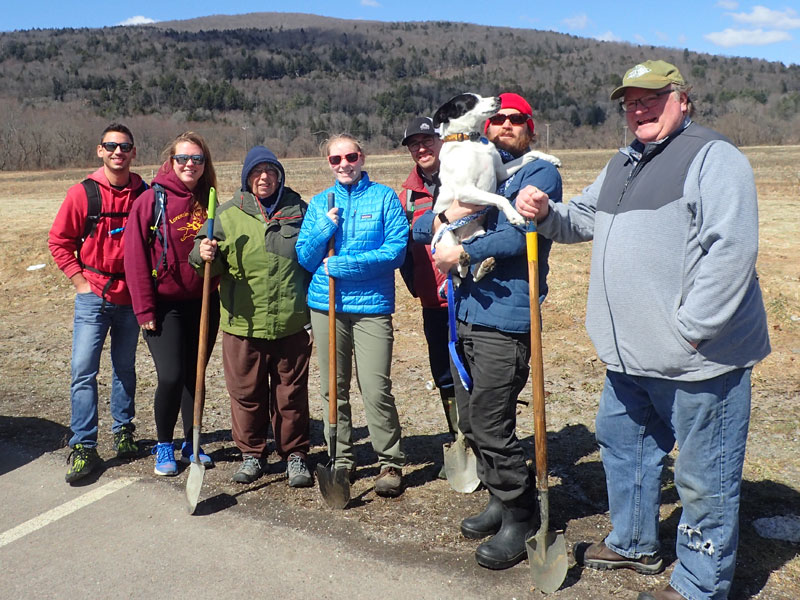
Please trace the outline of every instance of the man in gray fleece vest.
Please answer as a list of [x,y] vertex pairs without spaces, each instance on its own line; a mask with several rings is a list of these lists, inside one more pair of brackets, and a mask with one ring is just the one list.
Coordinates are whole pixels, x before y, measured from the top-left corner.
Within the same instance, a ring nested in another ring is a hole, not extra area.
[[622,98],[621,107],[636,139],[612,158],[594,182],[568,203],[555,203],[532,185],[519,192],[516,207],[523,216],[537,220],[539,233],[563,244],[594,240],[586,320],[587,331],[608,370],[596,420],[596,434],[606,475],[612,530],[603,542],[576,547],[576,559],[587,567],[603,569],[628,568],[647,575],[663,570],[658,538],[661,473],[665,458],[677,443],[679,450],[673,476],[683,507],[676,540],[677,562],[666,590],[639,593],[638,600],[727,599],[733,577],[738,539],[738,510],[751,400],[750,379],[752,367],[770,352],[765,310],[755,269],[758,245],[757,197],[752,169],[744,155],[724,137],[693,122],[689,88],[676,67],[663,61],[646,61],[629,70],[610,98]]

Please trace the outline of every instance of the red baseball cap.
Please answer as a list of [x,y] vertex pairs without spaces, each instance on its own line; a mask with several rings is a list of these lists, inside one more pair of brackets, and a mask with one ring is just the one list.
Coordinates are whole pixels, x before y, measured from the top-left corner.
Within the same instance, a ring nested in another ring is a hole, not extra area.
[[[513,93],[504,93],[499,95],[501,102],[501,109],[516,109],[521,113],[529,116],[529,117],[526,123],[532,136],[534,132],[534,122],[532,118],[532,109],[529,103],[520,95]],[[484,134],[488,130],[489,120],[487,119],[484,128]]]

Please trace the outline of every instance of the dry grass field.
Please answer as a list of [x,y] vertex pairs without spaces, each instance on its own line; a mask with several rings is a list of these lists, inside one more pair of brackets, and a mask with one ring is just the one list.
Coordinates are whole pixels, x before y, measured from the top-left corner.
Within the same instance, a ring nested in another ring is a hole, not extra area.
[[[394,389],[404,429],[404,447],[409,458],[406,494],[393,500],[377,498],[370,487],[378,466],[369,444],[357,393],[353,402],[361,477],[353,487],[354,500],[346,511],[330,512],[315,489],[290,491],[278,470],[248,487],[229,482],[239,456],[231,440],[228,402],[224,387],[219,343],[209,366],[204,431],[217,467],[206,474],[200,511],[245,510],[249,516],[350,539],[354,546],[392,561],[440,570],[443,578],[471,582],[489,598],[534,598],[527,563],[498,574],[477,568],[471,556],[476,544],[460,537],[457,523],[466,515],[483,507],[485,492],[460,496],[436,478],[446,428],[437,392],[426,390],[425,382],[430,379],[418,305],[399,282],[395,330]],[[800,597],[800,544],[760,538],[753,526],[754,519],[800,513],[800,259],[800,147],[756,147],[744,149],[755,170],[760,204],[760,251],[758,269],[768,312],[773,353],[754,369],[752,415],[742,503],[742,531],[733,599],[791,600]],[[69,370],[73,292],[71,284],[55,266],[47,249],[47,233],[67,188],[84,177],[89,168],[59,171],[0,173],[0,240],[6,256],[0,264],[0,311],[5,344],[0,363],[0,437],[66,459],[69,421]],[[593,436],[595,412],[604,372],[583,327],[591,245],[555,246],[551,255],[550,294],[543,308],[552,521],[566,532],[568,544],[602,537],[609,527],[602,469]],[[571,566],[565,586],[552,597],[566,599],[635,598],[637,590],[662,588],[671,571],[649,579],[630,573],[596,572]],[[588,185],[611,155],[611,151],[560,151],[566,200]],[[153,366],[143,343],[138,356],[137,433],[149,448],[155,434],[152,414]],[[330,175],[321,158],[285,160],[288,183],[307,198],[330,184]],[[410,158],[400,155],[367,157],[369,176],[398,190],[410,167]],[[662,534],[665,556],[672,561],[679,506],[670,475],[664,481]],[[184,486],[184,476],[167,481],[152,478],[152,460],[143,450],[141,458],[126,464],[113,459],[106,460],[107,475],[130,474],[153,480],[153,485]],[[112,456],[107,403],[109,372],[106,351],[101,374],[101,456]],[[218,164],[220,198],[225,199],[238,187],[240,164]],[[313,392],[312,461],[325,453],[321,431],[323,408]],[[519,436],[532,454],[533,417],[530,407],[519,405]],[[135,169],[149,180],[156,167],[148,166]],[[316,364],[312,359],[312,392],[317,390]],[[40,264],[45,268],[28,272],[27,267]],[[521,397],[530,399],[529,387]]]

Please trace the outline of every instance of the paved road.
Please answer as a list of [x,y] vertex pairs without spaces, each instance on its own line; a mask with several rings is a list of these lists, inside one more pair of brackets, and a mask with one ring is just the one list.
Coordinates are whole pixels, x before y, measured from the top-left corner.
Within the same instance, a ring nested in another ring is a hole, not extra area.
[[513,598],[507,594],[479,585],[471,578],[455,578],[441,565],[427,564],[423,554],[418,561],[396,561],[379,548],[355,548],[333,535],[317,535],[251,516],[244,507],[235,505],[211,514],[188,516],[182,489],[151,479],[115,477],[112,468],[88,486],[72,487],[63,483],[65,468],[61,454],[37,453],[0,441],[0,586],[0,597],[17,599],[80,598],[159,598],[204,599],[208,598],[341,599],[353,600]]

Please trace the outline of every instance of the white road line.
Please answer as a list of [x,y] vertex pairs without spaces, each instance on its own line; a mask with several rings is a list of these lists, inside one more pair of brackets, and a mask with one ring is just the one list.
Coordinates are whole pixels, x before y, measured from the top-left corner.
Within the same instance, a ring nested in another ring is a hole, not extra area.
[[0,534],[0,548],[26,535],[44,527],[100,499],[133,483],[137,478],[121,478],[112,481],[101,487],[91,491],[62,505],[48,511]]

